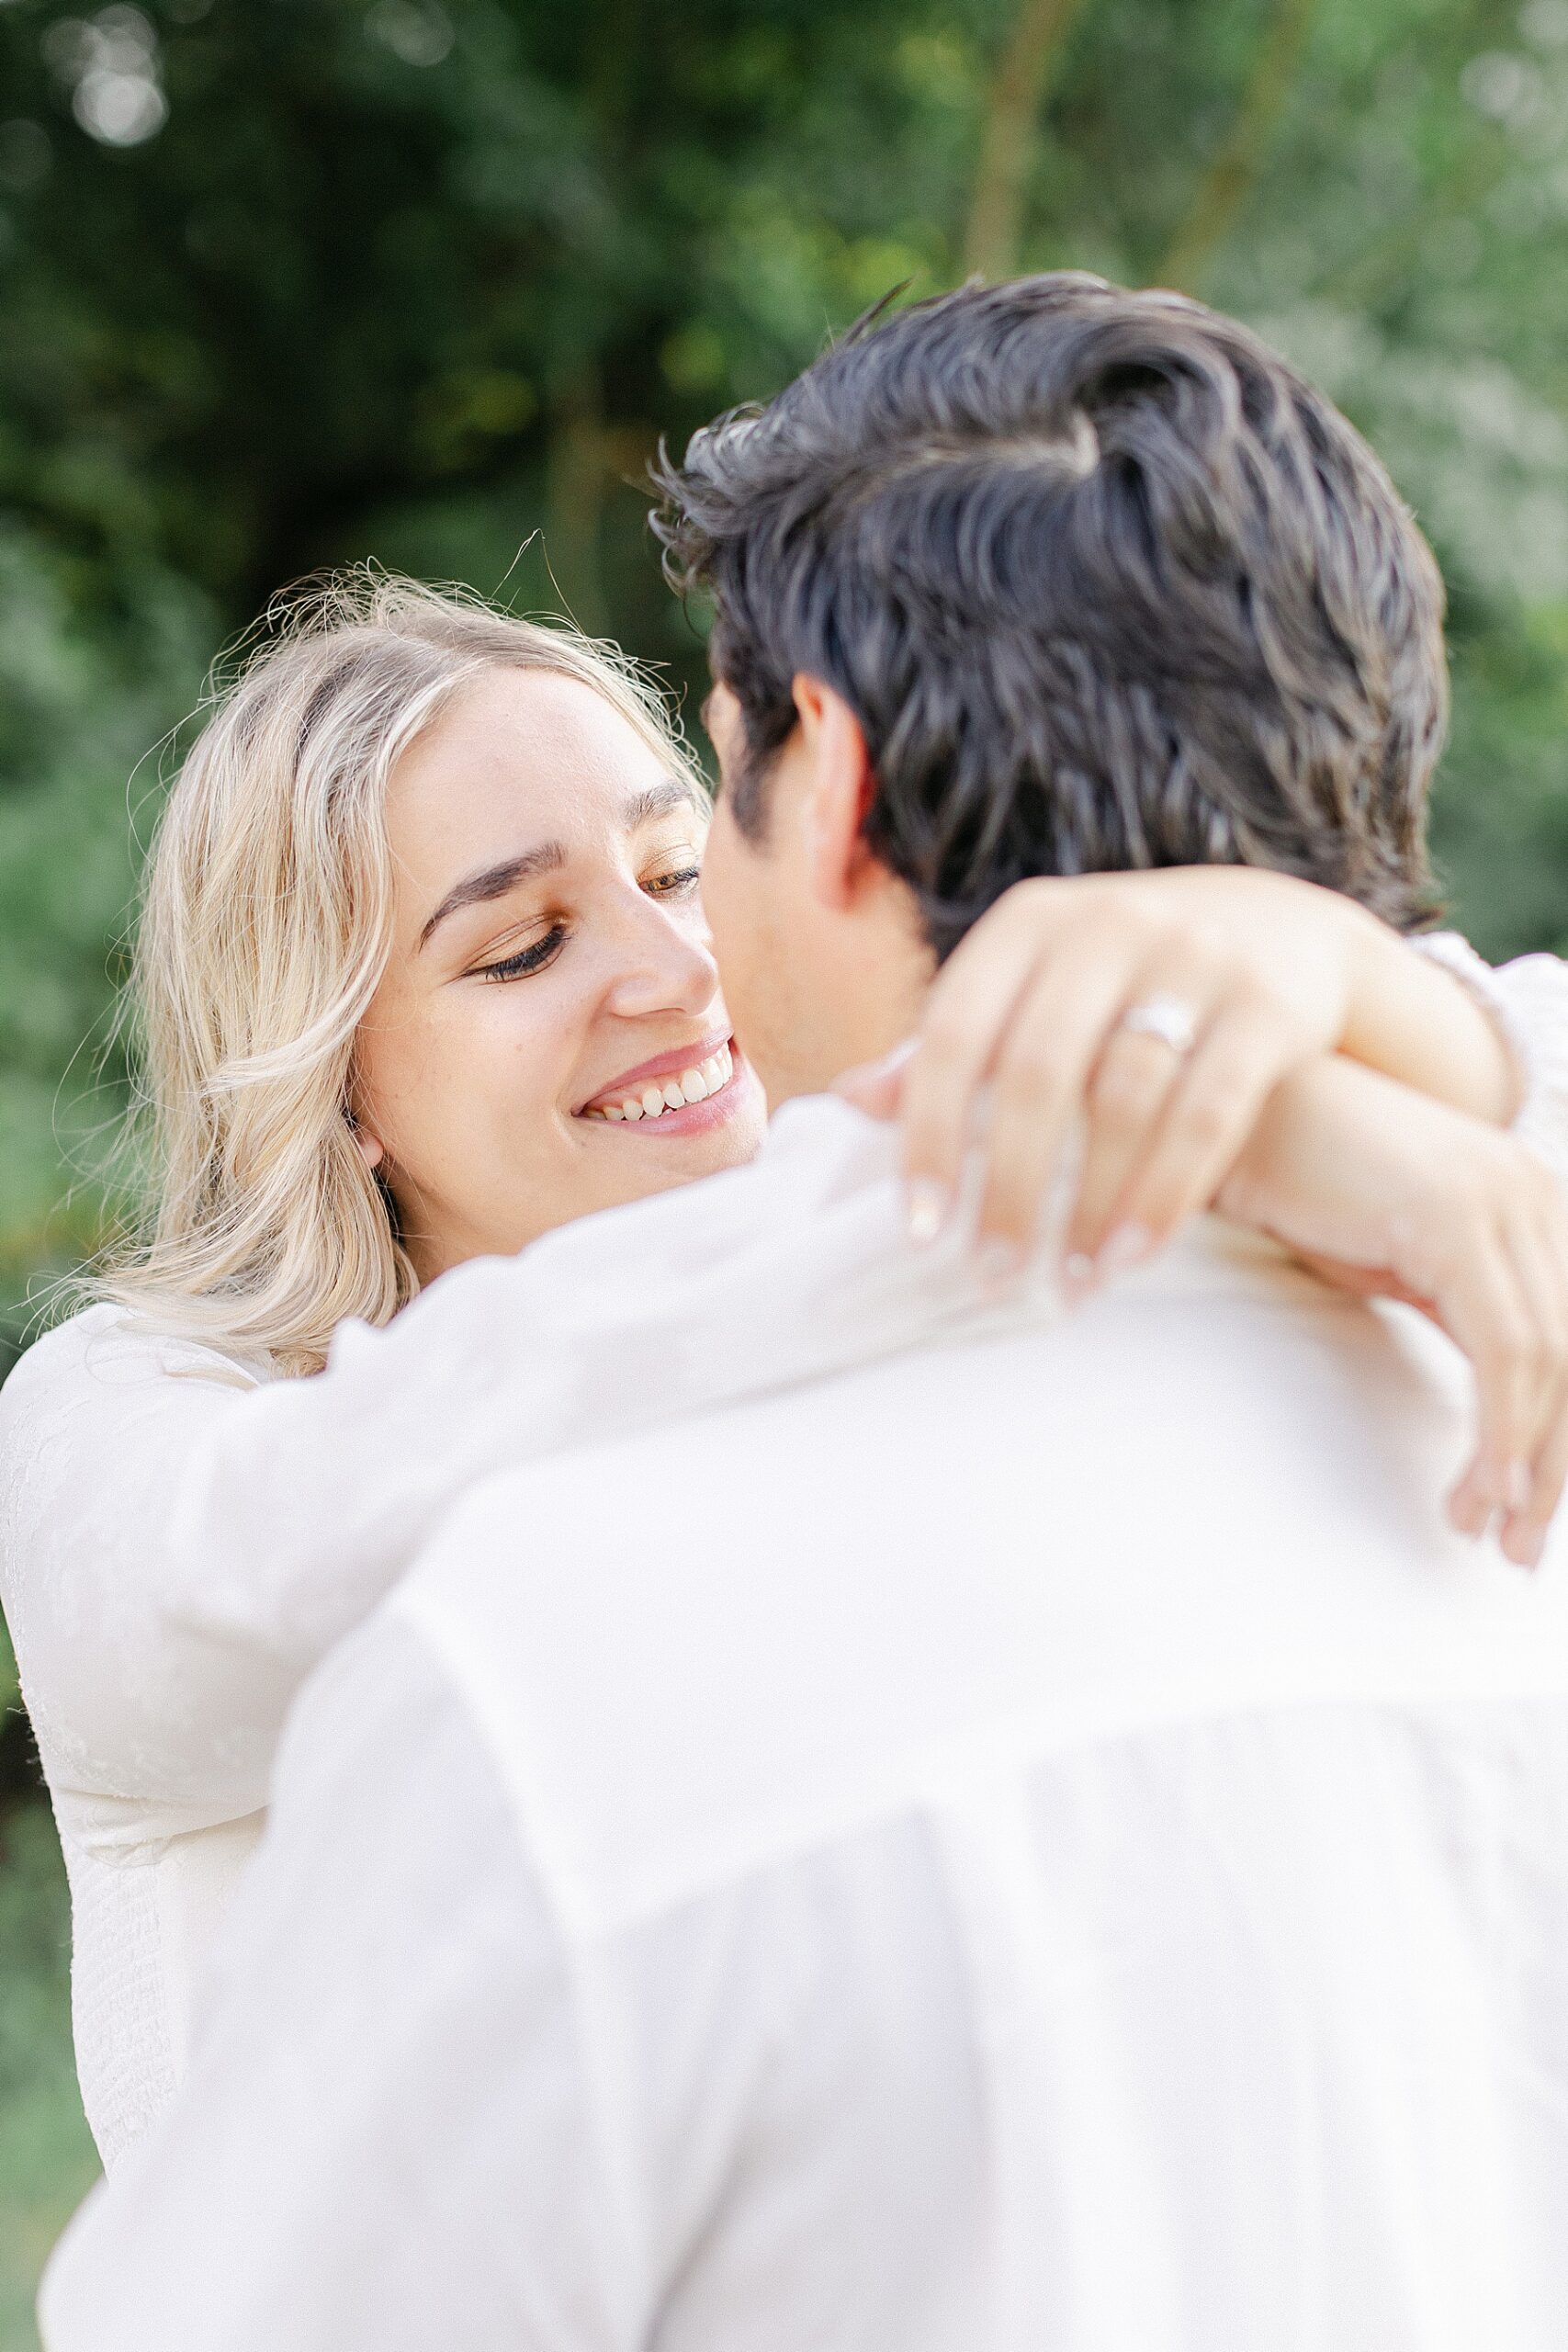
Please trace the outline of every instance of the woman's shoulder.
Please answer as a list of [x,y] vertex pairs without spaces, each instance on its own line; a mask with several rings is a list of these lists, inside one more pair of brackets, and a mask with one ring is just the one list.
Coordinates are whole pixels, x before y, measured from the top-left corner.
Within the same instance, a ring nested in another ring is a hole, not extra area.
[[[113,1302],[96,1302],[47,1330],[27,1349],[0,1390],[0,1582],[8,1613],[25,1611],[37,1570],[52,1578],[62,1555],[116,1559],[128,1544],[134,1553],[166,1518],[182,1469],[217,1419],[231,1412],[254,1380],[219,1351],[162,1331]],[[19,1653],[23,1641],[12,1616]]]
[[187,1396],[193,1389],[244,1389],[255,1385],[257,1375],[209,1344],[162,1330],[126,1307],[108,1300],[90,1304],[45,1331],[27,1348],[0,1388],[0,1453],[8,1452],[26,1428],[37,1431],[40,1422],[118,1398],[141,1404],[164,1395]]

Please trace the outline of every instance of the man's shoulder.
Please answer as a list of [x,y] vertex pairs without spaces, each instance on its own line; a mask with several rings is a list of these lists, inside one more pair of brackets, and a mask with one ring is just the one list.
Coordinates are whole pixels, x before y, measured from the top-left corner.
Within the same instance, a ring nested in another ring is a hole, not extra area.
[[701,1359],[710,1335],[727,1354],[747,1345],[756,1363],[702,1376],[694,1370],[633,1416],[586,1417],[549,1447],[491,1473],[458,1500],[405,1582],[402,1604],[430,1627],[469,1616],[487,1621],[599,1614],[607,1585],[662,1583],[744,1609],[759,1591],[759,1573],[796,1562],[803,1544],[865,1561],[867,1532],[932,1543],[931,1495],[946,1497],[977,1532],[999,1500],[1014,1535],[1021,1498],[1033,1528],[1074,1544],[1102,1498],[1164,1532],[1172,1490],[1198,1505],[1207,1535],[1224,1546],[1238,1487],[1273,1481],[1281,1453],[1292,1457],[1309,1486],[1389,1477],[1411,1493],[1427,1461],[1442,1462],[1465,1433],[1467,1386],[1452,1349],[1415,1316],[1381,1317],[1289,1265],[1269,1247],[1218,1227],[1199,1245],[1186,1244],[1071,1317],[1038,1289],[998,1311],[919,1300],[863,1349],[839,1332],[774,1358],[769,1330],[747,1327],[743,1284],[710,1325],[670,1319],[671,1351]]
[[1439,1501],[1463,1432],[1456,1403],[1416,1343],[1361,1310],[1292,1317],[1247,1281],[1217,1294],[1209,1272],[1172,1268],[1074,1319],[942,1340],[491,1478],[453,1515],[395,1601],[459,1684],[540,1849],[552,1851],[582,1917],[623,1919],[888,1811],[1007,1738],[1086,1741],[1154,1713],[1334,1692],[1352,1675],[1442,1679],[1472,1637],[1438,1599],[1458,1576],[1502,1577],[1444,1531]]
[[358,1783],[380,1778],[380,1767],[424,1749],[421,1772],[428,1776],[432,1755],[463,1735],[471,1714],[464,1689],[442,1650],[417,1619],[384,1603],[330,1648],[305,1680],[291,1708],[281,1745],[273,1804],[288,1806],[299,1788],[341,1778]]

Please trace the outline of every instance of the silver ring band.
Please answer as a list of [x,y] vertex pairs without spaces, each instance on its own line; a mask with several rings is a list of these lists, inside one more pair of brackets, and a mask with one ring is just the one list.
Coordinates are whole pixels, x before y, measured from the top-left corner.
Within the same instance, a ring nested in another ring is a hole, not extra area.
[[1161,994],[1127,1009],[1118,1026],[1133,1034],[1153,1037],[1183,1059],[1192,1051],[1198,1037],[1198,1022],[1191,1008],[1177,997]]

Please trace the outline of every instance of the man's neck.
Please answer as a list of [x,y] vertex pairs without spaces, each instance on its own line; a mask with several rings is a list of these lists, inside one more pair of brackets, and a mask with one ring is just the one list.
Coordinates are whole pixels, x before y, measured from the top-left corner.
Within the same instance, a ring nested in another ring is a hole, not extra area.
[[827,1091],[845,1072],[882,1059],[916,1032],[934,972],[932,955],[909,920],[869,923],[852,957],[846,956],[834,971],[815,976],[811,1003],[802,1003],[803,1024],[780,1070],[769,1076],[768,1093],[773,1109],[798,1096]]

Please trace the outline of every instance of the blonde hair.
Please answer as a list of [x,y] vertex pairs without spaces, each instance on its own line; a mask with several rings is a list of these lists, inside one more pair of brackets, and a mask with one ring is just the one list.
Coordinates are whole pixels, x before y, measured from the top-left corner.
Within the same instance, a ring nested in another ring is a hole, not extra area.
[[176,1337],[207,1343],[265,1372],[301,1375],[321,1367],[333,1329],[346,1317],[386,1324],[418,1288],[385,1192],[358,1150],[347,1110],[355,1035],[386,967],[392,936],[393,876],[385,817],[388,780],[396,760],[484,668],[506,664],[572,678],[598,693],[682,775],[696,775],[657,688],[626,657],[565,626],[521,621],[469,597],[360,570],[331,579],[268,616],[276,627],[231,683],[214,684],[208,718],[171,792],[147,865],[128,1001],[139,1080],[129,1132],[149,1204],[140,1229],[105,1259],[90,1286]]

